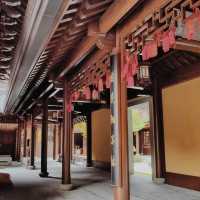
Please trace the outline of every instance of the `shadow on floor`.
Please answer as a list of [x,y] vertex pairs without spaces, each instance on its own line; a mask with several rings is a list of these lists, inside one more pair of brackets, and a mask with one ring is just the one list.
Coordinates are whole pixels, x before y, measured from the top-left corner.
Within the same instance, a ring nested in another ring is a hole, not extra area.
[[63,196],[62,192],[58,188],[46,185],[34,185],[28,184],[30,185],[18,185],[14,187],[8,187],[1,190],[0,188],[0,200],[40,200],[47,200],[56,198],[56,199]]

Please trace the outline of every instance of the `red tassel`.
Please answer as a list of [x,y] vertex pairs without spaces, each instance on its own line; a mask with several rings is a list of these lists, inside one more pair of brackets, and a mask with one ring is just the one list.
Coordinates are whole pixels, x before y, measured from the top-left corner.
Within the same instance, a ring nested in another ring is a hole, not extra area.
[[93,89],[92,94],[92,98],[93,100],[97,100],[99,98],[99,94],[97,90],[95,89]]
[[128,75],[127,80],[127,87],[133,87],[134,85],[134,77],[132,75]]
[[109,89],[110,89],[111,85],[111,73],[112,72],[108,71],[106,73],[106,88]]
[[152,41],[148,43],[148,58],[153,58],[157,56],[158,55],[158,51],[157,42],[156,41]]
[[122,78],[125,79],[127,75],[129,67],[131,61],[130,57],[129,52],[125,51],[124,56],[124,62],[125,60],[124,64],[125,63],[122,70]]
[[148,50],[147,45],[144,45],[144,46],[142,50],[142,57],[143,61],[145,61],[149,59],[148,54]]
[[139,65],[138,58],[138,57],[136,53],[134,53],[133,56],[133,60],[135,64],[135,65],[137,69]]
[[157,32],[155,35],[155,37],[154,37],[158,47],[161,47],[162,43],[161,45],[162,37],[162,33],[161,32]]
[[80,95],[79,91],[76,91],[74,94],[74,99],[75,101],[79,99]]
[[144,62],[145,61],[151,58],[156,57],[158,53],[158,49],[157,42],[155,39],[154,41],[148,42],[148,43],[144,45],[142,52],[142,56]]
[[86,91],[86,99],[89,100],[91,99],[91,92],[89,86]]
[[176,31],[176,27],[175,26],[171,28],[170,29],[170,30],[168,34],[169,34],[169,42],[171,47],[173,47],[174,46],[176,42],[175,35]]
[[125,79],[128,72],[129,64],[126,63],[123,68],[122,71],[122,78]]
[[100,78],[98,84],[98,88],[99,92],[102,92],[104,89],[103,82],[102,78]]
[[194,16],[191,16],[187,18],[185,24],[186,33],[186,37],[188,40],[192,40],[194,37],[195,31],[194,20]]
[[91,98],[91,92],[89,87],[85,87],[83,90],[83,95],[84,95],[86,100],[90,100]]
[[67,112],[71,113],[73,110],[72,97],[70,97],[70,100],[66,107],[67,111]]
[[169,51],[170,49],[170,44],[169,33],[168,32],[164,32],[163,34],[162,41],[162,46],[163,50],[165,53]]
[[132,62],[130,66],[131,67],[130,72],[133,77],[136,73],[138,65],[138,59],[137,54],[134,53],[132,57]]
[[67,112],[71,113],[73,110],[73,105],[72,104],[68,104],[67,107]]

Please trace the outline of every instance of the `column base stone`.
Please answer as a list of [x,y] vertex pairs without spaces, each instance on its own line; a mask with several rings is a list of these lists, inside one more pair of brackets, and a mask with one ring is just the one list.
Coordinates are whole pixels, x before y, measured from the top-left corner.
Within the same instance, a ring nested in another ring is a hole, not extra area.
[[35,170],[37,168],[34,166],[27,166],[27,168],[31,170]]
[[38,175],[42,178],[44,178],[48,177],[49,173],[47,172],[42,172]]
[[154,178],[153,181],[155,184],[160,184],[158,185],[163,184],[165,183],[165,178]]
[[61,190],[64,191],[69,191],[73,189],[73,185],[71,184],[61,184],[60,187]]

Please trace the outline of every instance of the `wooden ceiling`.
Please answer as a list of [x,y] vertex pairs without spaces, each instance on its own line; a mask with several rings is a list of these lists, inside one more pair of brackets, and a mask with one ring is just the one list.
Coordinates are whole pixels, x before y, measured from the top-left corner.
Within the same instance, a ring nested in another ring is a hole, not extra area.
[[0,0],[0,80],[7,80],[9,79],[12,68],[12,64],[15,54],[16,47],[18,43],[19,37],[22,29],[23,19],[25,12],[28,0]]
[[187,80],[200,76],[200,70],[199,66],[200,62],[200,54],[186,51],[174,50],[170,51],[170,52],[152,60],[151,63],[152,68],[151,69],[152,74],[153,78],[158,79],[160,79],[164,87],[170,85]]
[[72,49],[76,48],[80,41],[87,35],[88,29],[88,25],[97,20],[101,15],[109,6],[114,0],[72,0],[65,11],[53,35],[49,41],[47,45],[39,59],[36,65],[39,67],[44,66],[48,68],[57,67],[63,60],[70,56]]
[[[70,57],[71,53],[83,39],[86,36],[88,36],[88,31],[91,24],[95,23],[109,7],[114,1],[112,0],[70,0],[65,9],[62,16],[59,21],[56,27],[54,27],[54,31],[46,46],[35,65],[34,70],[30,74],[27,81],[28,85],[25,86],[26,91],[23,96],[23,100],[16,106],[15,112],[22,111],[24,106],[29,109],[36,104],[29,98],[36,98],[33,96],[38,96],[38,92],[42,87],[38,89],[41,83],[48,86],[52,84],[47,81],[52,78],[48,76],[51,74],[49,72],[53,70],[57,70],[60,66],[66,59]],[[27,97],[27,92],[33,91],[33,87],[35,94],[31,94],[31,96]],[[33,106],[28,107],[25,105],[31,105]],[[27,102],[24,101],[27,100]]]
[[[116,8],[111,5],[115,4],[115,0],[70,0],[63,12],[63,13],[57,24],[53,29],[51,36],[47,41],[46,45],[41,54],[34,67],[34,68],[39,70],[32,70],[28,78],[27,85],[25,88],[25,93],[20,98],[20,102],[15,106],[14,112],[21,114],[32,108],[39,103],[42,97],[51,97],[53,93],[57,102],[53,102],[52,107],[57,106],[58,110],[62,108],[62,104],[59,100],[63,98],[62,91],[55,93],[58,88],[54,83],[54,78],[50,72],[54,72],[60,69],[61,66],[71,68],[71,66],[76,66],[80,67],[80,62],[82,65],[82,60],[88,56],[80,53],[78,58],[73,59],[80,47],[79,44],[83,44],[84,40],[87,42],[90,35],[90,30],[94,31],[95,23],[101,21],[101,17],[104,16],[111,7]],[[188,66],[190,66],[199,62],[200,58],[196,53],[189,53],[186,51],[179,51],[173,50],[167,54],[158,56],[157,58],[151,60],[152,69],[154,73],[165,76],[169,75],[171,76],[177,74],[182,68],[182,71],[189,68]],[[94,49],[88,47],[90,55],[94,53]],[[76,77],[81,80],[86,77]],[[77,79],[74,79],[74,86],[77,82]],[[95,42],[91,43],[94,47]],[[105,35],[109,31],[105,31]],[[174,1],[167,0],[173,3]],[[180,0],[181,2],[186,0]],[[102,33],[101,31],[97,33]],[[90,29],[92,25],[92,29]]]

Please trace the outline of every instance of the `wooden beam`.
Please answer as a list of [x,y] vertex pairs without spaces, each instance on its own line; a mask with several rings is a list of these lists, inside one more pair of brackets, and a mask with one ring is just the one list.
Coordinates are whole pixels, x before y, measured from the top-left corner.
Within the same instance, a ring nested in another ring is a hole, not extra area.
[[119,20],[135,6],[140,0],[116,0],[107,10],[102,16],[99,21],[99,29],[101,33],[106,33],[119,22]]
[[[60,78],[64,76],[73,66],[75,66],[81,62],[84,58],[91,50],[96,44],[98,39],[100,39],[103,35],[105,36],[108,31],[110,31],[113,26],[117,23],[119,19],[125,15],[131,8],[135,6],[137,1],[132,1],[126,0],[126,2],[123,1],[125,0],[119,0],[115,2],[117,3],[113,3],[106,13],[100,18],[99,22],[95,24],[89,25],[88,34],[93,36],[88,36],[82,41],[77,49],[72,54],[67,61],[65,65],[65,69],[59,74],[58,78]],[[114,15],[113,14],[114,13],[118,16],[113,20]],[[119,15],[116,13],[120,12],[120,14]],[[94,33],[98,32],[98,34]],[[109,22],[108,24],[106,23]]]
[[109,35],[109,37],[101,37],[96,41],[96,45],[99,49],[103,50],[104,48],[104,50],[109,52],[112,51],[112,50],[115,46],[116,40],[115,35]]
[[[149,1],[144,1],[145,3],[143,7],[139,9],[139,11],[135,13],[135,15],[134,16],[129,18],[125,24],[118,30],[121,38],[123,38],[133,30],[145,20],[148,16],[152,15],[152,13],[158,9],[164,4],[166,3],[166,0],[147,0]],[[134,2],[133,0],[132,2]],[[139,2],[138,0],[137,2]],[[124,42],[123,40],[122,42]]]
[[199,54],[200,52],[200,42],[196,41],[194,41],[183,39],[178,39],[176,42],[175,46],[174,47],[175,50],[188,51],[188,52],[197,53]]
[[90,23],[88,26],[88,36],[92,37],[93,36],[97,35],[101,32],[99,30],[99,26],[98,22],[92,22],[94,23]]
[[71,68],[75,66],[83,60],[88,53],[90,53],[91,49],[94,48],[96,42],[98,38],[98,36],[94,36],[92,37],[86,37],[80,44],[78,48],[79,49],[76,49],[68,59],[65,65],[65,69],[63,70],[59,76],[59,78],[63,77]]

